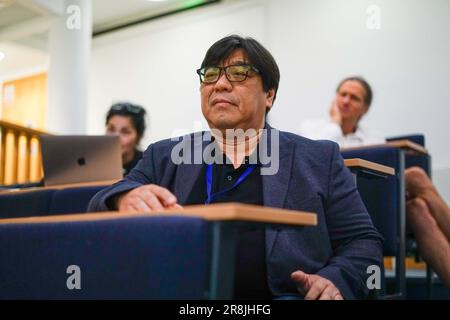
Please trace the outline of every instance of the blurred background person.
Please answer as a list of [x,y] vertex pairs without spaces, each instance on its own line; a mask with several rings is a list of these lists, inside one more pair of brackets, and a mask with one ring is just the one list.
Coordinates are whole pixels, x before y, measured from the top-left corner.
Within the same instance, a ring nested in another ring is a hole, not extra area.
[[337,142],[341,148],[363,145],[385,143],[385,138],[381,134],[372,130],[362,127],[359,122],[368,111],[372,101],[373,95],[371,87],[363,77],[353,76],[342,79],[336,90],[336,94],[331,104],[328,119],[307,120],[300,125],[299,134],[308,138],[316,140],[320,139],[331,140]]
[[146,110],[141,106],[126,102],[120,102],[112,105],[106,116],[106,133],[119,135],[122,155],[123,171],[124,176],[130,172],[142,157],[143,153],[138,147],[146,128],[146,120],[145,122]]

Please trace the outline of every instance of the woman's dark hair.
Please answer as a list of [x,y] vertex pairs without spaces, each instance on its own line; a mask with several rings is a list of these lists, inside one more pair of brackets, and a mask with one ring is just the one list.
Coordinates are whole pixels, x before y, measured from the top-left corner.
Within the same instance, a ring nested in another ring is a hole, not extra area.
[[111,117],[116,116],[116,115],[130,117],[132,124],[136,130],[138,135],[138,140],[140,140],[143,136],[146,128],[146,124],[145,120],[146,110],[141,106],[137,105],[127,102],[120,102],[112,105],[108,112],[106,116],[106,125],[107,125]]
[[348,81],[354,81],[358,82],[364,89],[365,91],[364,102],[368,109],[369,108],[371,104],[373,96],[372,90],[370,86],[366,80],[362,77],[358,76],[352,76],[344,79],[340,82],[335,92],[339,92],[340,89],[343,84]]
[[274,97],[273,101],[275,100],[280,78],[280,74],[279,69],[275,60],[269,51],[265,48],[256,40],[250,37],[244,38],[237,35],[230,35],[215,42],[208,50],[202,62],[201,67],[217,66],[231,55],[232,52],[237,49],[243,49],[246,54],[250,64],[257,68],[262,79],[264,92],[268,92],[270,89],[274,89]]

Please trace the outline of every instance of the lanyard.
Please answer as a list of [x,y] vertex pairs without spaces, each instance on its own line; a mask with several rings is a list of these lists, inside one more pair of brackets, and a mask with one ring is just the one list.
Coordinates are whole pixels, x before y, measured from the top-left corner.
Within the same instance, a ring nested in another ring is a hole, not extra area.
[[214,198],[218,197],[234,189],[235,188],[246,179],[251,172],[256,168],[256,164],[251,164],[241,175],[231,188],[219,192],[213,193],[211,193],[212,185],[212,173],[213,165],[211,164],[207,164],[206,171],[206,179],[207,195],[207,199],[204,204],[210,204]]

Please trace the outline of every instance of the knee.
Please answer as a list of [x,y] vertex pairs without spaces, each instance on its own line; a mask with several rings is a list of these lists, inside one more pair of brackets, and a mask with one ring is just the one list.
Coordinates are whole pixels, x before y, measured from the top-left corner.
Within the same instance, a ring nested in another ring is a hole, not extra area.
[[406,205],[407,221],[408,225],[414,229],[419,228],[424,228],[431,229],[437,226],[437,224],[430,212],[428,207],[426,203],[423,199],[419,198],[415,198],[408,201]]
[[406,189],[410,197],[414,197],[418,196],[422,194],[427,190],[432,190],[433,188],[431,181],[428,176],[426,172],[422,169],[418,167],[411,167],[405,170],[405,175]]
[[422,168],[415,166],[413,167],[412,167],[405,169],[405,178],[411,180],[418,180],[420,181],[428,179],[428,175],[427,174]]

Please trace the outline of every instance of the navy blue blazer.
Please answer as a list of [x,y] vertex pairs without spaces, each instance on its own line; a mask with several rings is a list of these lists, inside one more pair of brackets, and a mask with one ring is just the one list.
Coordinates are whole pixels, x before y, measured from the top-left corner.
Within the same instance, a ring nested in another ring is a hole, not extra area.
[[[267,280],[273,295],[279,296],[299,293],[289,275],[294,271],[299,270],[312,274],[317,274],[332,281],[346,299],[365,298],[368,293],[366,282],[368,276],[367,269],[370,265],[382,266],[382,238],[374,227],[367,211],[361,199],[350,171],[345,166],[336,143],[329,141],[313,141],[297,135],[272,129],[260,143],[270,148],[274,134],[279,136],[279,170],[275,175],[262,175],[264,206],[316,212],[318,219],[318,226],[295,229],[266,229],[266,246]],[[101,211],[115,209],[107,207],[107,201],[118,194],[146,184],[157,184],[170,190],[177,198],[179,204],[183,205],[187,199],[204,166],[200,164],[177,164],[170,160],[173,149],[179,147],[180,140],[168,139],[150,145],[145,152],[143,158],[131,172],[122,180],[96,194],[89,204],[88,211]],[[182,141],[192,147],[192,158],[196,148],[203,150],[209,142],[202,141],[202,137],[211,134],[207,132],[198,132],[184,137]]]

